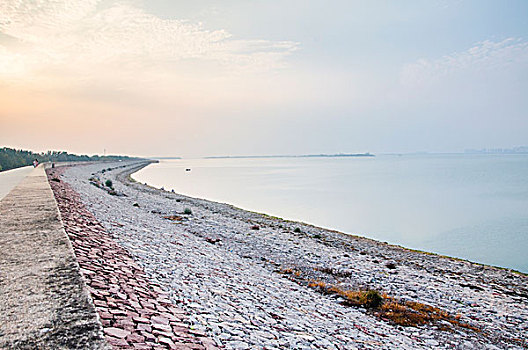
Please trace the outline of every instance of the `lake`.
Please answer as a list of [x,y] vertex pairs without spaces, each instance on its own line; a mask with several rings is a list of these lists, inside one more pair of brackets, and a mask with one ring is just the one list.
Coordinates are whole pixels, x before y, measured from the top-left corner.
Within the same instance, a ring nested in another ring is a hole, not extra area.
[[455,154],[451,155],[381,155],[373,157],[313,158],[254,158],[161,160],[132,175],[135,180],[194,197],[232,204],[240,208],[298,221],[408,247],[466,259],[474,261],[528,272],[528,155],[476,155]]

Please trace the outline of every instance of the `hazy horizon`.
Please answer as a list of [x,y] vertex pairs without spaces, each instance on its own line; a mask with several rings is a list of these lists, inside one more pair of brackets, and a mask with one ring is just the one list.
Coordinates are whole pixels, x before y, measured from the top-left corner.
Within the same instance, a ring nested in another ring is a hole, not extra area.
[[0,2],[0,141],[3,146],[37,151],[58,150],[86,154],[117,154],[147,157],[174,156],[186,157],[236,155],[369,153],[450,153],[482,148],[512,148],[526,143],[528,132],[528,2],[519,0],[504,3],[493,1],[348,1],[296,0],[286,1],[201,0],[190,3],[166,0],[44,0],[37,3],[23,0],[8,0]]
[[[212,155],[200,155],[192,157],[185,157],[176,155],[160,156],[153,155],[149,156],[145,156],[145,158],[154,159],[158,158],[161,159],[189,159],[220,158],[257,158],[262,157],[266,158],[283,157],[323,156],[333,156],[337,157],[342,156],[360,154],[358,155],[369,153],[374,156],[409,155],[450,155],[477,154],[500,155],[528,155],[528,146],[516,146],[512,148],[488,148],[484,147],[476,149],[466,149],[461,151],[445,152],[428,152],[424,151],[404,152],[381,152],[375,154],[367,151],[365,152],[341,152],[329,154],[327,153],[295,154],[263,154],[259,155],[245,154],[227,154],[210,156]],[[527,149],[526,151],[518,152],[511,152],[516,148],[520,148]],[[503,150],[507,152],[500,152],[497,150]]]
[[[444,152],[440,151],[436,152],[420,151],[398,152],[392,152],[388,151],[384,152],[374,153],[368,151],[360,152],[314,153],[299,153],[295,154],[291,153],[261,154],[218,154],[214,155],[208,154],[199,154],[191,156],[184,156],[171,154],[165,155],[147,155],[107,153],[101,152],[88,153],[83,151],[73,153],[78,155],[98,156],[123,156],[136,157],[148,159],[180,159],[235,158],[253,158],[300,157],[323,156],[339,157],[340,156],[370,154],[374,156],[424,155],[453,155],[476,154],[499,155],[527,155],[528,151],[516,152],[512,150],[519,148],[528,149],[528,146],[518,146],[520,145],[509,148],[499,147],[495,148],[485,147],[448,152]],[[18,147],[6,145],[0,145],[0,149],[4,147],[39,153],[45,153],[49,151],[55,151],[59,152],[64,151],[72,153],[63,149],[29,149],[26,147]],[[506,152],[498,152],[498,150],[503,150]]]

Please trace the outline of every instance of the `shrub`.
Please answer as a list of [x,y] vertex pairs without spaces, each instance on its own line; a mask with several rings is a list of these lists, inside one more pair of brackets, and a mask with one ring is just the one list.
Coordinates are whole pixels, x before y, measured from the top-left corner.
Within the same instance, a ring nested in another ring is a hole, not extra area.
[[294,230],[295,233],[301,233],[301,229],[298,227],[297,226]]
[[388,269],[396,269],[396,267],[395,263],[390,262],[385,265]]
[[185,208],[184,210],[184,214],[189,215],[193,214],[192,213],[192,210],[189,208]]
[[366,304],[371,307],[378,307],[383,302],[383,298],[377,290],[370,290],[365,293]]
[[379,292],[375,290],[361,291],[344,290],[337,286],[333,286],[328,288],[326,292],[333,294],[337,294],[344,298],[347,304],[360,307],[371,308],[376,308],[382,304],[383,299]]
[[113,182],[109,179],[105,181],[105,184],[106,186],[111,188],[113,186]]

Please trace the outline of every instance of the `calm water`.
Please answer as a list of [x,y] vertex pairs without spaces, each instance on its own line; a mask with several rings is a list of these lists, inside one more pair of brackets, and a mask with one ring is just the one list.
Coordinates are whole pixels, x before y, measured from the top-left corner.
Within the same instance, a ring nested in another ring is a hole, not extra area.
[[520,155],[495,156],[491,155],[439,155],[405,156],[378,156],[374,158],[303,158],[163,160],[144,169],[133,175],[136,180],[191,196],[229,203],[245,209],[309,223],[396,244],[528,272],[528,156]]

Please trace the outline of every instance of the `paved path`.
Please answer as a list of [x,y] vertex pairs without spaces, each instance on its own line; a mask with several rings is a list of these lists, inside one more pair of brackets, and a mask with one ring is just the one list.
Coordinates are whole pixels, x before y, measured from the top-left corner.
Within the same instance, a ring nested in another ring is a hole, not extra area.
[[104,339],[102,328],[83,280],[70,243],[63,228],[56,203],[43,167],[29,168],[30,173],[0,201],[0,348],[27,349],[104,349],[108,347]]
[[14,169],[0,172],[0,200],[2,200],[17,184],[34,170],[36,170],[31,166],[22,167]]

